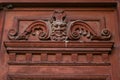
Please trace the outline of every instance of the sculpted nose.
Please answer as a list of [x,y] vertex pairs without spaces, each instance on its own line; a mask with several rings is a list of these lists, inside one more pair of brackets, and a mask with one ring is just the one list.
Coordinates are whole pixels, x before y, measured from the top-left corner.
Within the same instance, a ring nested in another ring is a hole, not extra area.
[[60,29],[60,25],[58,25],[58,29]]
[[60,25],[57,25],[56,28],[56,30],[59,30],[60,29]]

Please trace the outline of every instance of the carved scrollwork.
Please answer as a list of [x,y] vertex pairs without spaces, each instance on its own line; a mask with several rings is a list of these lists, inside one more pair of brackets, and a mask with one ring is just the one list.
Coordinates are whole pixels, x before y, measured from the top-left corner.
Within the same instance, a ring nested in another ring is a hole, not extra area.
[[111,34],[109,30],[105,29],[103,29],[101,33],[101,37],[102,36],[107,39],[110,39],[111,38]]
[[69,35],[69,39],[74,40],[79,40],[81,36],[84,36],[88,38],[89,39],[90,39],[95,35],[97,35],[97,33],[86,23],[82,21],[78,20],[73,22],[72,22],[69,27],[69,33],[68,31]]
[[[38,34],[38,38],[41,40],[43,40],[48,39],[49,33],[49,29],[47,23],[43,21],[38,21],[33,23],[30,25],[30,26],[32,30],[32,35],[34,35]],[[29,28],[28,31],[29,33]],[[37,31],[37,32],[36,33],[36,31]]]
[[48,31],[47,24],[43,21],[36,21],[34,22],[27,27],[24,32],[18,35],[17,34],[16,32],[15,34],[15,30],[11,29],[9,32],[9,39],[20,40],[28,40],[28,39],[30,35],[31,34],[35,36],[36,34],[40,35],[37,37],[41,40],[49,38],[48,37],[49,29]]
[[68,31],[69,35],[69,39],[72,40],[80,40],[80,37],[83,36],[87,38],[87,39],[94,40],[110,40],[111,36],[111,35],[110,31],[106,29],[106,28],[101,31],[101,35],[100,36],[98,35],[97,34],[91,27],[92,26],[90,26],[86,23],[83,21],[78,21],[80,20],[72,22],[70,26],[69,27],[69,33]]
[[109,30],[107,30],[106,28],[101,31],[101,36],[94,36],[93,35],[92,40],[110,40],[110,39],[112,35]]
[[9,39],[11,40],[15,40],[17,35],[18,35],[18,32],[14,29],[10,29],[8,33],[9,33],[8,36]]
[[83,37],[83,40],[109,40],[111,37],[111,33],[106,28],[102,30],[100,35],[97,34],[99,33],[96,33],[92,27],[88,23],[83,20],[78,19],[74,20],[69,20],[69,22],[67,21],[67,17],[65,12],[62,10],[55,10],[50,20],[44,19],[46,20],[43,20],[35,21],[28,26],[21,34],[17,28],[16,30],[12,29],[10,30],[8,36],[10,40],[28,40],[31,35],[33,36],[37,36],[39,40],[46,40],[57,41],[76,40],[82,40]]

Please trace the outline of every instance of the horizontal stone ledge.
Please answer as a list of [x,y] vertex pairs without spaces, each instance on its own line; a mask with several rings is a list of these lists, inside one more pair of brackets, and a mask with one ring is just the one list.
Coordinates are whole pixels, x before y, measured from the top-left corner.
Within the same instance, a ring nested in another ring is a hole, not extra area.
[[10,80],[17,80],[15,79],[19,80],[23,79],[22,80],[26,79],[24,80],[29,79],[37,79],[35,80],[44,79],[45,80],[50,79],[59,80],[59,79],[72,80],[70,79],[78,80],[82,79],[87,80],[97,80],[98,79],[102,80],[106,80],[111,77],[109,76],[111,75],[85,75],[73,74],[69,74],[55,75],[43,75],[45,74],[39,75],[29,75],[25,74],[27,75],[21,74],[10,74],[9,73],[8,78],[10,78]]
[[107,7],[105,8],[110,7],[117,7],[117,1],[88,1],[90,0],[86,1],[82,1],[78,0],[77,1],[75,0],[76,1],[72,0],[67,1],[69,0],[65,1],[67,0],[63,1],[55,1],[57,0],[53,1],[51,0],[47,1],[43,0],[37,1],[33,0],[25,1],[21,1],[11,0],[13,1],[9,0],[3,0],[5,1],[0,1],[1,7],[3,4],[3,7],[5,7],[9,5],[12,5],[14,7],[12,8],[17,7],[23,7],[21,8],[25,7],[29,8],[27,7]]
[[101,63],[92,63],[94,62],[90,63],[82,63],[78,62],[80,63],[76,62],[71,63],[73,62],[69,63],[65,62],[67,63],[63,62],[65,63],[59,62],[25,62],[27,61],[21,62],[13,61],[9,61],[8,64],[11,65],[33,65],[31,66],[35,65],[46,66],[108,66],[112,65],[108,62],[106,63],[102,62],[104,63],[99,62]]
[[5,47],[15,48],[13,47],[18,48],[112,48],[114,44],[114,42],[110,42],[104,41],[105,42],[101,41],[95,41],[97,42],[92,41],[90,42],[86,42],[72,41],[60,41],[62,42],[58,41],[5,41],[4,43]]

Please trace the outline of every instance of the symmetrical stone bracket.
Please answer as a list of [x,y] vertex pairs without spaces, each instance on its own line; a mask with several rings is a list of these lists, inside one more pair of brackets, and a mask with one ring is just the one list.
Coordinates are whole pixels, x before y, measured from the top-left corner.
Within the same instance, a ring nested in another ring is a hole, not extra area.
[[[50,20],[41,20],[35,21],[28,26],[22,33],[19,33],[19,29],[12,29],[9,31],[8,38],[11,40],[29,40],[29,38],[32,34],[34,36],[38,35],[39,40],[43,40],[60,41],[66,41],[70,40],[68,41],[78,40],[80,41],[82,36],[89,40],[110,40],[111,36],[111,35],[110,31],[105,28],[101,30],[101,35],[98,35],[92,28],[89,24],[82,20],[78,20],[70,21],[67,20],[67,16],[65,12],[66,11],[61,10],[57,10],[55,11],[54,11],[53,15]],[[18,27],[17,25],[16,27]]]

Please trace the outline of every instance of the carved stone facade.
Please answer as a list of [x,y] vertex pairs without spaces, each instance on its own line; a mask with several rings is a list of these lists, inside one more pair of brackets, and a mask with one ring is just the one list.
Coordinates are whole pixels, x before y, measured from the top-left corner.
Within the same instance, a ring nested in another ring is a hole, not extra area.
[[[0,24],[0,30],[3,30],[2,37],[0,37],[1,43],[0,58],[1,62],[0,65],[3,69],[2,71],[0,67],[0,72],[4,71],[0,77],[2,76],[2,80],[120,80],[116,76],[117,73],[113,70],[118,71],[115,66],[118,65],[118,61],[117,56],[119,50],[117,47],[119,42],[117,36],[119,35],[116,32],[118,28],[117,24],[116,11],[117,6],[116,2],[112,2],[108,3],[104,2],[102,3],[98,2],[94,3],[81,3],[67,2],[67,3],[63,1],[62,3],[57,2],[53,3],[47,2],[45,4],[43,0],[43,2],[35,3],[30,3],[26,4],[26,2],[22,3],[11,3],[10,5],[6,4],[2,5],[0,15],[2,14],[3,27],[2,29]],[[0,17],[0,21],[1,23],[1,15]]]
[[[110,76],[108,75],[94,75],[93,77],[89,75],[82,76],[82,75],[78,73],[82,71],[77,70],[83,66],[110,66],[111,64],[109,58],[109,54],[112,50],[113,45],[114,43],[110,40],[112,36],[112,34],[106,27],[104,18],[96,20],[96,21],[100,21],[104,22],[100,25],[105,25],[98,31],[100,32],[96,32],[93,27],[89,23],[84,20],[85,18],[81,19],[73,18],[67,15],[67,13],[63,10],[54,10],[52,16],[53,17],[39,19],[37,20],[32,20],[32,22],[21,31],[19,24],[21,19],[25,21],[26,18],[22,18],[15,18],[14,25],[13,24],[14,29],[10,29],[8,33],[8,37],[9,41],[5,41],[4,43],[8,54],[9,59],[8,61],[8,65],[27,65],[32,66],[34,69],[34,65],[39,65],[36,67],[37,71],[33,69],[32,73],[28,71],[25,72],[27,74],[23,74],[24,70],[24,69],[20,71],[21,72],[14,73],[14,71],[10,71],[15,67],[13,66],[10,70],[8,75],[8,79],[13,80],[21,80],[19,79],[26,80],[36,80],[43,79],[41,80],[47,79],[51,80],[53,79],[57,80],[66,79],[68,80],[73,79],[78,80],[82,79],[89,80],[89,78],[92,80],[99,80],[97,79],[106,80],[110,80]],[[64,67],[64,66],[68,67],[64,71],[60,70],[60,66]],[[66,70],[70,68],[72,72],[68,73]],[[46,69],[50,68],[51,72],[49,73]],[[54,67],[59,71],[57,73],[54,69]],[[30,21],[28,17],[28,20],[27,17],[26,20]],[[72,69],[75,67],[77,69]],[[79,72],[75,73],[74,72],[78,71]],[[42,72],[47,72],[47,75],[46,73]]]

